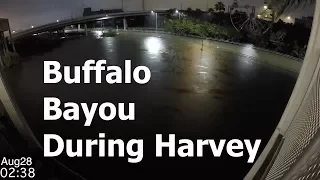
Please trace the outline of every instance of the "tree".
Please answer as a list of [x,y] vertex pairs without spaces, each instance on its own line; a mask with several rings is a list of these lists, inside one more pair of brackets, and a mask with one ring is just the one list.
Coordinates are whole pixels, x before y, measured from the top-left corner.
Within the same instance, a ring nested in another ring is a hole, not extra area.
[[213,8],[209,8],[208,11],[208,12],[213,13],[214,11],[214,9]]
[[187,8],[186,12],[188,16],[193,16],[193,12],[195,12],[191,9],[193,8],[188,7],[190,8]]
[[190,13],[194,12],[193,11],[192,8],[188,7],[190,8],[187,8],[187,12]]
[[218,1],[216,5],[215,3],[215,10],[220,12],[224,12],[226,9],[225,8],[225,4],[224,6],[223,2],[219,1],[219,3]]
[[195,16],[196,18],[200,18],[202,16],[203,12],[201,9],[197,8],[194,13],[195,13]]
[[176,10],[174,9],[171,9],[167,10],[167,12],[165,16],[169,19],[172,18],[172,14],[174,14]]

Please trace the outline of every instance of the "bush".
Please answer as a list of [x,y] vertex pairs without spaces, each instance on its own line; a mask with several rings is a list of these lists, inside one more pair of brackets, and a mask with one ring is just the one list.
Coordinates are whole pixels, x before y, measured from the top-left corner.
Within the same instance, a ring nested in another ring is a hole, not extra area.
[[116,31],[112,29],[108,29],[108,30],[103,32],[102,35],[102,37],[114,37],[118,34],[117,33]]
[[6,54],[2,59],[2,64],[3,68],[9,68],[18,64],[19,60],[19,55],[18,53],[8,52],[10,53],[6,53]]
[[169,20],[167,24],[166,25],[166,29],[167,31],[175,33],[179,35],[190,35],[204,37],[218,38],[219,39],[230,40],[238,42],[240,38],[240,35],[234,28],[230,27],[225,27],[214,24],[207,23],[203,23],[198,21],[186,20]]

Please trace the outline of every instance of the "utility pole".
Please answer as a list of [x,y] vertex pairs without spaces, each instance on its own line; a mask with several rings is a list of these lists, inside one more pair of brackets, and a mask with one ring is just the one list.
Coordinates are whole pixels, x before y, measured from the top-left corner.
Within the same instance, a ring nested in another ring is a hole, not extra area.
[[156,11],[156,34],[158,31],[158,13]]
[[121,0],[121,8],[123,12],[124,10],[124,2],[123,1],[125,0]]
[[145,11],[145,0],[142,0],[142,10]]

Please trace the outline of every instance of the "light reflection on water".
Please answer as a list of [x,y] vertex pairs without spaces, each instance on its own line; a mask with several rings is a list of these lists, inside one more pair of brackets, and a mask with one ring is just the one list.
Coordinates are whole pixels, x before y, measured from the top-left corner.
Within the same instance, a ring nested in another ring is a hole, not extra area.
[[108,52],[114,52],[115,44],[115,39],[112,37],[108,37],[104,38],[104,43],[105,41]]
[[146,39],[145,37],[143,44],[144,42],[144,49],[145,47],[150,55],[150,58],[153,59],[157,59],[163,50],[163,44],[162,40],[158,37],[147,37]]
[[93,35],[98,39],[101,39],[102,37],[103,32],[100,30],[95,30],[97,31],[93,31]]
[[245,54],[252,57],[256,57],[257,56],[257,52],[256,51],[253,47],[253,45],[249,44],[245,45],[241,48],[241,49],[240,53]]

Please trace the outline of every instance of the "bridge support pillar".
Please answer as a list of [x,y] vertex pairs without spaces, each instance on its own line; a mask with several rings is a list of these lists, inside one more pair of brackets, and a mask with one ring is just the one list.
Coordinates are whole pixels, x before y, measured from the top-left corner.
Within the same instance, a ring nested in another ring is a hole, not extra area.
[[84,24],[85,33],[86,37],[88,35],[88,31],[87,24]]
[[62,28],[62,34],[65,38],[66,35],[65,32],[65,28],[66,27]]
[[124,30],[127,30],[128,27],[126,18],[124,18],[123,21]]
[[81,26],[82,25],[78,24],[78,32],[80,32]]

